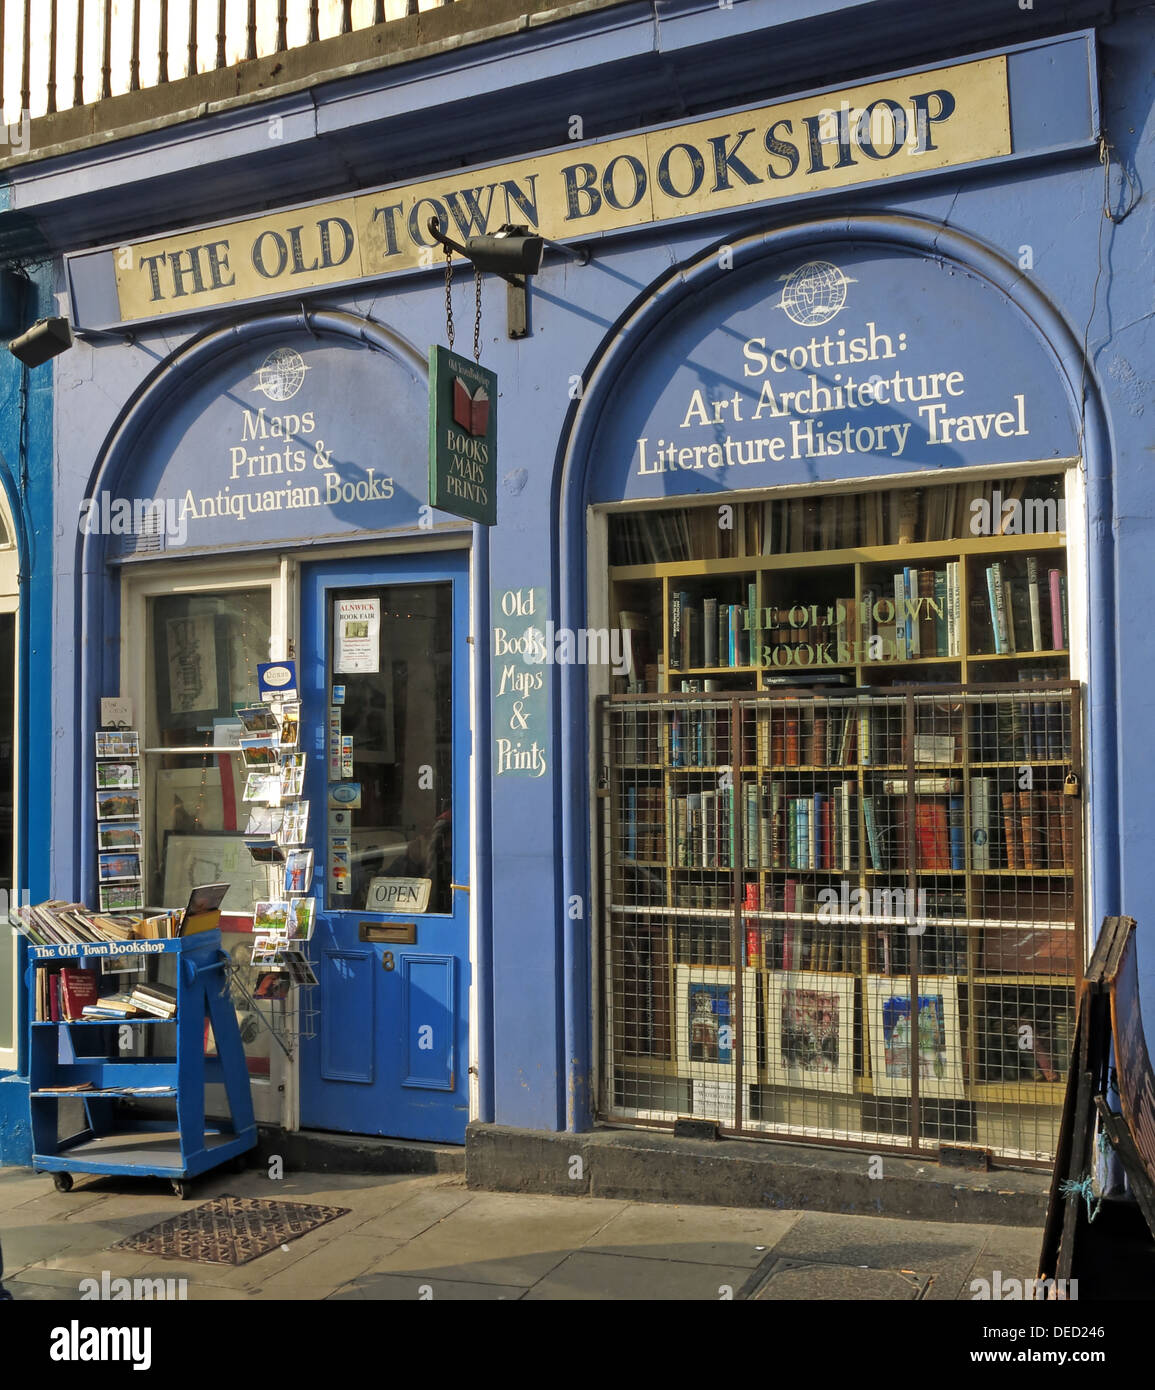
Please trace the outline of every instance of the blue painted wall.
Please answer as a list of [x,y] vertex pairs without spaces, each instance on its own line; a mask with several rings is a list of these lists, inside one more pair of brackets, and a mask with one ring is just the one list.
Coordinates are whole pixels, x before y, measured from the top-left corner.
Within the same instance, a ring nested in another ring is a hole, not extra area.
[[[580,626],[585,612],[584,507],[599,436],[615,448],[613,390],[670,371],[659,303],[702,293],[691,270],[711,247],[754,237],[777,237],[831,218],[916,227],[925,253],[942,227],[941,257],[953,266],[980,266],[1051,347],[1057,395],[1069,406],[1087,392],[1085,431],[1102,475],[1091,480],[1086,541],[1093,577],[1091,727],[1097,761],[1091,828],[1096,864],[1091,924],[1109,912],[1128,911],[1140,918],[1139,952],[1146,1017],[1155,1019],[1155,921],[1143,916],[1155,889],[1155,798],[1147,770],[1155,649],[1145,638],[1155,593],[1150,557],[1155,536],[1150,430],[1155,363],[1150,262],[1154,228],[1149,200],[1130,207],[1132,189],[1153,186],[1151,16],[1126,9],[1100,29],[1103,117],[1113,151],[1106,173],[1093,150],[1039,162],[982,167],[964,175],[883,186],[599,239],[587,267],[550,256],[532,285],[532,337],[516,343],[505,335],[505,286],[486,278],[481,360],[498,373],[501,392],[498,523],[489,537],[489,592],[544,586],[556,621]],[[492,836],[492,881],[474,886],[491,904],[492,955],[477,962],[482,991],[492,991],[492,1073],[483,1078],[483,1119],[544,1130],[589,1123],[589,919],[566,911],[571,894],[589,904],[587,716],[581,674],[550,668],[549,776],[496,780],[484,788],[478,834]],[[102,340],[79,344],[57,361],[57,516],[55,681],[50,725],[54,894],[79,892],[85,883],[69,789],[86,750],[76,739],[82,704],[99,693],[85,674],[103,665],[103,653],[73,661],[82,648],[75,521],[100,457],[143,383],[202,329],[238,316],[226,309],[216,316],[142,330],[133,344]],[[312,299],[384,323],[420,349],[445,337],[442,279],[436,270]],[[543,145],[557,144],[584,83],[601,63],[606,111],[622,111],[628,89],[608,65],[617,45],[643,55],[636,29],[589,17],[574,86],[535,92],[535,129]],[[167,173],[182,136],[169,132],[162,147],[140,147],[132,162],[137,198],[121,213],[125,237],[141,224],[173,229],[205,220],[204,206],[172,199]],[[670,13],[694,16],[676,60],[693,69],[695,48],[731,40],[728,25],[771,26],[783,11],[761,0],[733,7],[679,4]],[[887,34],[854,45],[849,29],[802,46],[797,72],[836,52],[848,81],[896,66]],[[766,59],[762,89],[753,77],[699,96],[699,111],[789,90],[792,72],[772,62],[774,34],[767,31],[753,45]],[[547,77],[562,48],[545,29],[510,46],[502,75],[509,89]],[[392,75],[357,79],[364,119],[388,129]],[[919,58],[947,61],[959,52],[952,16],[942,10]],[[977,361],[1006,347],[993,324],[981,318],[962,326]],[[451,149],[463,114],[430,104],[424,119]],[[475,161],[528,151],[524,134],[469,150]],[[284,167],[280,201],[316,196],[316,189]],[[479,58],[466,49],[455,62],[456,91],[468,92]],[[454,299],[459,325],[472,316],[472,285],[459,275]],[[1025,79],[1041,100],[1057,77],[1041,65]],[[110,184],[99,234],[112,242],[118,233]],[[490,690],[484,628],[476,634],[480,690]],[[598,459],[604,476],[620,475],[621,459]],[[991,47],[990,35],[969,30],[971,48]],[[693,305],[699,321],[710,319],[709,298]],[[586,382],[584,400],[574,400],[574,379]],[[1034,22],[1012,9],[1016,26]]]
[[[21,593],[17,635],[20,682],[17,703],[18,734],[24,757],[16,793],[21,829],[16,849],[15,884],[37,902],[48,896],[50,879],[48,859],[51,788],[43,758],[53,739],[49,696],[52,680],[51,612],[54,548],[52,517],[53,442],[52,368],[26,369],[7,352],[0,351],[0,484],[16,529]],[[0,1161],[26,1163],[31,1155],[28,1086],[18,1073],[0,1073]],[[25,265],[26,283],[1,308],[14,336],[39,318],[56,312],[56,269],[49,258]],[[22,1001],[18,1024],[23,1039],[27,1014]],[[24,950],[17,944],[17,969],[24,970]],[[8,188],[0,189],[0,207],[8,207]],[[24,1069],[25,1048],[19,1048],[20,1070]]]

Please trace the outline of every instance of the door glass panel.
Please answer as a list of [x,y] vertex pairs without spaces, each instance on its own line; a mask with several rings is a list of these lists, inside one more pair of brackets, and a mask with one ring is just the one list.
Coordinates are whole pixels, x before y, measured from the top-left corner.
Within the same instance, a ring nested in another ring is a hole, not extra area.
[[[330,591],[330,715],[328,749],[331,800],[328,898],[333,908],[411,913],[422,909],[413,888],[400,889],[391,898],[389,880],[429,880],[427,913],[451,913],[452,841],[452,585],[446,581]],[[340,784],[360,784],[359,806],[355,796],[341,806]]]
[[250,806],[244,800],[246,772],[240,750],[225,751],[240,731],[234,713],[242,705],[258,702],[257,665],[270,659],[271,591],[264,586],[158,597],[149,600],[148,706],[143,737],[145,752],[142,770],[143,844],[147,869],[144,896],[147,907],[184,907],[192,886],[222,880],[233,885],[223,905],[226,911],[251,912],[254,901],[266,896],[267,874],[253,862],[242,842]]
[[[15,659],[15,613],[2,613],[0,617],[0,888],[10,898],[13,885],[14,844],[14,808],[15,692],[14,681]],[[13,973],[15,969],[14,934],[8,927],[5,913],[0,928],[0,1050],[15,1047]],[[0,534],[4,525],[0,521]]]

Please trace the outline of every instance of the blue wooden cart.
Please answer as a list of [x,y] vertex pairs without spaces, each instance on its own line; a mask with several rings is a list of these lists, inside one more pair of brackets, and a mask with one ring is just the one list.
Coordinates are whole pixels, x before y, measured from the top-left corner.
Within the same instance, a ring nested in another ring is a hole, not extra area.
[[[30,947],[28,984],[35,991],[35,972],[55,964],[91,965],[116,955],[138,954],[175,960],[177,1004],[175,1021],[142,1016],[118,1021],[31,1022],[30,1047],[31,1117],[34,1170],[52,1172],[57,1190],[70,1191],[73,1173],[148,1175],[169,1178],[177,1195],[184,1198],[188,1179],[241,1156],[258,1142],[249,1081],[234,1008],[228,992],[227,957],[221,948],[219,929],[177,939]],[[176,1056],[121,1058],[118,1041],[120,1028],[176,1028]],[[138,1087],[149,1087],[148,1100],[175,1098],[176,1120],[137,1118],[124,1103]],[[220,1128],[205,1124],[205,1085],[223,1083],[231,1119]],[[86,1127],[59,1140],[57,1105],[65,1098],[84,1102]],[[211,1024],[217,1056],[205,1056],[206,1019]],[[92,1089],[68,1094],[48,1089],[90,1081]]]

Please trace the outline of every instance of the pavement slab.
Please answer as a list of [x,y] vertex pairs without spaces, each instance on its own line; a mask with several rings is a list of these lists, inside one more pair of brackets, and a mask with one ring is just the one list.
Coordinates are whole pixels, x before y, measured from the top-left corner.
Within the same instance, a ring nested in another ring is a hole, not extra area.
[[519,1286],[468,1282],[437,1276],[418,1278],[402,1275],[372,1273],[361,1276],[330,1295],[328,1301],[517,1301],[524,1297],[525,1289]]
[[661,1260],[689,1261],[717,1265],[743,1265],[753,1269],[765,1259],[768,1250],[781,1240],[799,1219],[799,1213],[713,1207],[668,1207],[649,1204],[632,1204],[611,1218],[583,1249]]
[[904,1274],[889,1270],[778,1260],[764,1281],[750,1297],[755,1301],[813,1301],[854,1300],[913,1301],[923,1296],[930,1281],[929,1276],[915,1273]]
[[614,1255],[591,1250],[581,1250],[569,1255],[530,1288],[523,1301],[607,1300],[618,1301],[670,1301],[731,1299],[748,1277],[749,1269],[736,1265],[713,1265],[695,1261],[658,1260],[632,1255]]

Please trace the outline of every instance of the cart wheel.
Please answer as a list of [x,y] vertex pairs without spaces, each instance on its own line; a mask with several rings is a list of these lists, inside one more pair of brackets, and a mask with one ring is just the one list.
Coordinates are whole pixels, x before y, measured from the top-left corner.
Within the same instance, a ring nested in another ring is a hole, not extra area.
[[188,1185],[183,1179],[172,1179],[171,1184],[173,1193],[181,1200],[185,1200],[188,1195]]
[[64,1172],[57,1172],[53,1174],[54,1187],[58,1191],[64,1193],[71,1191],[73,1187],[73,1179],[70,1173]]

